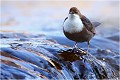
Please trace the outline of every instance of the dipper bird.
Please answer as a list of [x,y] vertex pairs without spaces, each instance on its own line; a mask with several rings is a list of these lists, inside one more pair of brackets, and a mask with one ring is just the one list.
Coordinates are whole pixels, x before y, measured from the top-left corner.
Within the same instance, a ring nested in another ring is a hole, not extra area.
[[73,8],[70,8],[69,12],[68,17],[65,18],[63,25],[63,31],[65,36],[69,39],[73,41],[75,41],[74,48],[78,48],[77,45],[78,42],[87,42],[88,44],[87,51],[85,52],[88,52],[89,47],[91,38],[95,35],[96,31],[95,33],[95,27],[99,26],[101,24],[98,22],[93,22],[93,24],[90,20],[80,13],[80,11],[75,7],[71,7]]

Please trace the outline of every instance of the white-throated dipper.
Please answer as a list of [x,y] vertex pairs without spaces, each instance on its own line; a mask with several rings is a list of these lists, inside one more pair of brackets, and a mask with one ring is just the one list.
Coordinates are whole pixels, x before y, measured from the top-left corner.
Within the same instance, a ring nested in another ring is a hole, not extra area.
[[69,12],[68,17],[65,18],[63,25],[63,31],[66,37],[71,40],[74,41],[75,41],[74,49],[75,48],[77,48],[77,43],[80,42],[87,42],[88,44],[87,51],[88,53],[88,50],[90,43],[91,38],[95,35],[95,27],[99,26],[101,24],[98,22],[93,22],[93,24],[90,20],[80,13],[80,11],[75,7],[71,7],[73,8],[70,8]]

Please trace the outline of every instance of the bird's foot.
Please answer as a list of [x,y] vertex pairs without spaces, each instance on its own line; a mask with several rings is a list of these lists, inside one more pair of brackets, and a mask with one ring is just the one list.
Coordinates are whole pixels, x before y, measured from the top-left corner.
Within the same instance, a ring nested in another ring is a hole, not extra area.
[[83,49],[79,48],[74,48],[69,52],[78,54],[81,53],[83,55],[87,54]]
[[76,48],[74,48],[69,52],[71,53],[75,53],[76,52]]
[[76,53],[81,51],[82,50],[77,47],[73,47],[75,48],[72,48],[71,53]]
[[85,49],[85,52],[88,53],[88,49]]

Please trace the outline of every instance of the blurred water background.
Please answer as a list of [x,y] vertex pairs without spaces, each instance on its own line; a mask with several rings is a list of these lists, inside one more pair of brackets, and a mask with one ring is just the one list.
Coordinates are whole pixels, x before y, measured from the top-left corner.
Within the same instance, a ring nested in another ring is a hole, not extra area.
[[54,35],[59,34],[59,36],[63,35],[62,28],[63,27],[62,25],[65,18],[67,17],[69,9],[74,6],[78,8],[81,12],[83,14],[87,17],[92,21],[97,21],[101,23],[101,25],[100,26],[96,28],[98,37],[99,36],[106,37],[109,37],[113,35],[117,35],[118,38],[119,30],[119,0],[104,1],[100,0],[92,1],[85,1],[75,0],[77,1],[69,0],[57,0],[59,1],[51,0],[45,0],[47,1],[39,0],[34,0],[36,1],[28,0],[23,1],[11,0],[12,1],[6,0],[2,0],[1,3],[1,13],[0,32],[19,32],[26,33],[39,34]]

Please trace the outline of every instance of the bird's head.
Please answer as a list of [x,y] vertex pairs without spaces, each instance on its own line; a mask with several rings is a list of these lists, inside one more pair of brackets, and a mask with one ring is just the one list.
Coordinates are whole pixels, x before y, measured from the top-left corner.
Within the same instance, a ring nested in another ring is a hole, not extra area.
[[76,17],[80,18],[81,14],[79,10],[75,7],[71,7],[73,8],[70,8],[69,12],[69,16],[67,17],[74,18],[78,18]]

